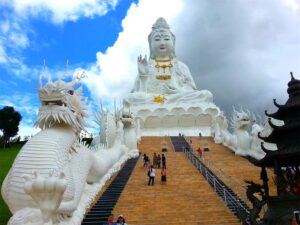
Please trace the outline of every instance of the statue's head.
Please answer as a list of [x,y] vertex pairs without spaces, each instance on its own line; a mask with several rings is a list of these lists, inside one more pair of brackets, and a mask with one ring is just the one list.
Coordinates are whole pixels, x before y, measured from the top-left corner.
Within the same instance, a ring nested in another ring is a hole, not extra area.
[[250,115],[249,111],[248,113],[242,110],[239,112],[234,109],[234,111],[232,119],[232,125],[233,127],[238,129],[247,130],[250,125],[251,121],[250,119]]
[[82,95],[82,89],[81,87],[75,90],[75,86],[78,82],[80,78],[75,76],[71,82],[66,82],[59,80],[52,82],[50,75],[48,81],[43,87],[42,81],[42,77],[40,77],[39,89],[38,91],[40,100],[42,105],[39,110],[39,114],[34,126],[44,129],[57,125],[57,124],[69,126],[77,133],[78,133],[82,130],[84,125],[86,125],[84,118],[88,116],[84,111],[88,108],[83,104],[87,101]]
[[158,57],[167,57],[174,58],[175,56],[175,36],[171,31],[169,26],[164,18],[160,18],[153,24],[151,33],[149,34],[148,39],[150,50],[150,59],[154,59]]

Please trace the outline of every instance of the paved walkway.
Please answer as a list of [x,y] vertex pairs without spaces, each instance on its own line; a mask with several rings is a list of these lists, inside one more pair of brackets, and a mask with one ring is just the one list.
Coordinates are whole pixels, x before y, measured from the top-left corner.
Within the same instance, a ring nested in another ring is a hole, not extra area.
[[160,182],[160,169],[157,169],[157,175],[154,186],[148,186],[147,168],[143,167],[142,157],[138,162],[121,195],[113,212],[115,215],[122,214],[126,217],[126,222],[131,225],[135,224],[154,225],[173,225],[177,224],[208,225],[223,225],[227,224],[233,225],[240,224],[236,217],[232,214],[194,166],[185,157],[184,153],[177,153],[173,152],[172,146],[169,138],[157,137],[143,137],[139,147],[141,154],[145,153],[149,155],[151,160],[154,152],[161,154],[162,141],[168,146],[169,151],[165,153],[167,160],[167,184],[163,186]]

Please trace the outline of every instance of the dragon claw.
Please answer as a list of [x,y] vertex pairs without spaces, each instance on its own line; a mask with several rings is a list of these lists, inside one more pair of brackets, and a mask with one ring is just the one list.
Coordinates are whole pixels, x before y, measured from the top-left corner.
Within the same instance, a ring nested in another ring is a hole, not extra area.
[[54,216],[62,200],[63,194],[65,191],[67,186],[67,182],[65,178],[65,173],[60,173],[58,177],[54,176],[54,172],[52,170],[49,174],[47,178],[43,177],[35,171],[33,171],[32,176],[24,176],[25,182],[24,189],[25,193],[29,194],[37,204],[39,208],[42,212],[45,223],[46,222],[52,221],[53,214]]

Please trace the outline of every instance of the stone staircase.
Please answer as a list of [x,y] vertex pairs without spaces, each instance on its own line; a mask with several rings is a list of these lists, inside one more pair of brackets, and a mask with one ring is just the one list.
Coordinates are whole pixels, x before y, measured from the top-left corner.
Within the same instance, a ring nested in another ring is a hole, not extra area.
[[[194,152],[198,157],[199,155],[197,151],[198,147],[206,148],[210,151],[204,151],[202,155],[201,161],[210,169],[228,186],[241,198],[248,203],[249,207],[251,205],[246,196],[246,185],[244,180],[249,180],[261,184],[262,182],[260,179],[260,168],[253,165],[246,159],[242,157],[235,155],[231,150],[224,146],[214,143],[213,138],[209,137],[185,137],[188,142],[192,139],[192,143],[191,145]],[[276,188],[274,182],[272,181],[273,171],[267,169],[269,179],[269,183],[270,195],[276,195]]]
[[113,177],[113,179],[102,193],[100,197],[95,204],[94,204],[86,215],[82,222],[82,225],[100,225],[106,223],[108,217],[111,213],[123,190],[132,172],[132,171],[136,164],[138,158],[132,158],[127,161],[123,167],[118,173],[118,174]]
[[174,152],[170,139],[165,137],[143,137],[139,147],[141,154],[145,153],[150,156],[151,161],[154,152],[161,154],[162,141],[167,146],[168,151],[164,153],[167,159],[167,184],[163,186],[160,182],[160,169],[155,170],[157,175],[154,186],[148,186],[147,168],[142,166],[144,165],[141,157],[121,194],[117,203],[113,211],[114,215],[123,214],[128,224],[160,225],[175,224],[214,225],[230,224],[231,225],[240,224],[237,218],[230,211],[199,172],[185,156],[183,152]]
[[170,136],[171,141],[175,152],[183,152],[183,150],[189,148],[189,146],[187,142],[185,141],[184,137],[180,136]]

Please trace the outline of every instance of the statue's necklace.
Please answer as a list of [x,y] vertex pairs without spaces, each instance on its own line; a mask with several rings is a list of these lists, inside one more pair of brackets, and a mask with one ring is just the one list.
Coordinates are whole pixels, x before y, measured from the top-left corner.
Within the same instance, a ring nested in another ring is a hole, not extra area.
[[164,69],[163,70],[163,73],[165,73],[166,68],[170,68],[169,69],[173,67],[173,64],[171,63],[171,59],[166,59],[168,60],[155,60],[156,63],[155,68],[157,68],[158,73],[160,68]]

